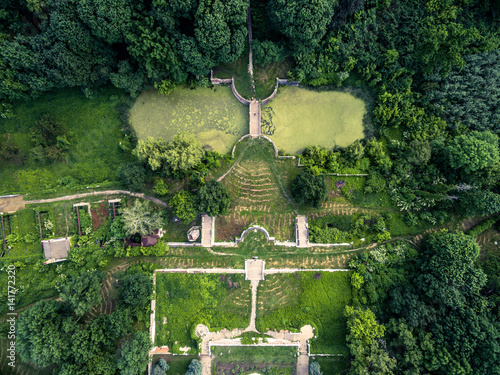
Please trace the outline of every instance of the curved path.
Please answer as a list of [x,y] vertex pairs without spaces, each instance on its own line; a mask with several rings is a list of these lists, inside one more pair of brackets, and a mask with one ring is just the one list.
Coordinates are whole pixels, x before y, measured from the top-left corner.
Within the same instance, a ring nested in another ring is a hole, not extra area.
[[35,200],[25,201],[25,204],[35,204],[50,203],[70,200],[82,198],[89,196],[104,195],[129,195],[131,196],[149,200],[161,206],[165,207],[169,207],[168,204],[155,197],[145,195],[144,193],[136,193],[125,190],[106,190],[102,191],[97,191],[86,193],[82,193],[53,198]]

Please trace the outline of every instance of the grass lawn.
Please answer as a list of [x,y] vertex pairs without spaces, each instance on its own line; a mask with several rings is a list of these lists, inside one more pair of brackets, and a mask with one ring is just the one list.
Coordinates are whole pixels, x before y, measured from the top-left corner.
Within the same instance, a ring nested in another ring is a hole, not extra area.
[[[102,183],[106,181],[115,181],[117,165],[131,160],[131,156],[120,149],[119,142],[125,138],[121,130],[122,124],[117,107],[122,106],[127,97],[118,89],[104,89],[93,99],[86,99],[78,89],[62,89],[45,94],[34,101],[26,102],[18,101],[14,107],[16,117],[12,119],[0,119],[0,142],[10,141],[19,148],[20,154],[10,161],[0,161],[0,194],[31,193],[31,198],[50,189],[65,191],[75,190],[87,184]],[[32,146],[29,134],[31,128],[41,115],[48,112],[65,125],[69,136],[70,149],[64,162],[55,162],[42,166],[34,162],[28,154]],[[59,180],[64,177],[72,177],[75,181],[66,186]]]
[[361,100],[346,92],[332,91],[325,91],[321,92],[300,88],[288,87],[280,87],[278,94],[270,103],[262,108],[262,118],[263,132],[271,137],[279,149],[291,154],[299,153],[308,145],[318,145],[330,148],[336,146],[347,146],[356,140],[364,137],[363,118],[366,112],[365,103]]
[[321,370],[324,375],[340,375],[341,373],[345,374],[350,365],[348,360],[343,357],[310,357],[310,363],[314,361],[318,362],[320,364]]
[[169,366],[169,370],[166,372],[170,375],[185,375],[185,374],[189,367],[189,365],[193,359],[198,359],[198,356],[191,355],[183,356],[185,355],[180,356],[162,355],[154,355],[153,358],[153,366],[157,364],[160,358],[162,358],[166,361]]
[[198,323],[207,324],[211,330],[245,328],[249,322],[251,302],[250,282],[245,281],[243,275],[194,274],[158,273],[156,277],[156,345],[168,345],[174,353],[180,347],[188,346],[197,349],[196,342],[191,338],[191,333]]
[[225,153],[229,152],[237,140],[242,136],[248,133],[248,108],[237,101],[230,88],[226,87],[201,88],[191,89],[179,85],[174,91],[167,96],[159,95],[156,90],[149,90],[142,93],[137,99],[130,112],[130,121],[139,139],[144,139],[150,136],[154,138],[162,137],[168,141],[179,132],[188,132],[194,134],[203,145],[208,145],[218,152]]
[[316,327],[316,339],[311,340],[311,353],[339,354],[348,355],[345,339],[346,333],[346,320],[344,316],[344,307],[351,302],[350,272],[344,272],[301,272],[294,274],[280,274],[267,276],[265,281],[259,285],[257,318],[256,323],[257,328],[260,332],[264,332],[268,329],[287,329],[298,330],[307,323]]
[[245,346],[243,347],[212,347],[212,353],[214,357],[212,365],[212,374],[217,375],[236,373],[244,373],[248,374],[254,372],[276,375],[291,375],[295,374],[297,349],[294,347],[263,347]]

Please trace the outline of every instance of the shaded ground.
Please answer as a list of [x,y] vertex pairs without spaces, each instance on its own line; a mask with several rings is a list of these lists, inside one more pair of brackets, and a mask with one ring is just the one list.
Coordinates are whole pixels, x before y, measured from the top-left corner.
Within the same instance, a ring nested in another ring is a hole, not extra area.
[[336,91],[327,91],[319,92],[296,87],[285,86],[280,88],[276,97],[268,104],[262,108],[262,133],[271,137],[279,149],[292,154],[299,153],[308,145],[319,145],[331,148],[336,145],[347,146],[356,140],[364,137],[363,128],[363,117],[366,111],[364,102],[350,94]]
[[139,139],[144,139],[150,136],[154,138],[164,137],[167,141],[180,132],[188,132],[194,134],[203,145],[207,145],[222,153],[229,152],[236,141],[242,136],[248,133],[248,108],[237,101],[229,87],[197,88],[192,90],[179,85],[174,91],[167,96],[159,95],[156,90],[149,90],[142,93],[137,99],[130,112],[130,121]]

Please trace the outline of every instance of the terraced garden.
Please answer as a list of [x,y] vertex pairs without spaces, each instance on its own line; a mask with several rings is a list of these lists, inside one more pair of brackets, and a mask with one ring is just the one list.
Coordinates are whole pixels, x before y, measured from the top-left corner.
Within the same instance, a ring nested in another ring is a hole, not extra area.
[[238,147],[242,150],[239,156],[239,161],[229,174],[223,180],[233,199],[229,215],[217,217],[217,239],[222,241],[233,240],[235,236],[239,236],[244,228],[250,224],[258,224],[263,226],[269,231],[271,236],[275,236],[278,240],[288,240],[294,238],[294,230],[295,212],[293,206],[284,193],[289,194],[286,190],[290,179],[299,172],[292,161],[276,161],[272,145],[267,141],[260,139],[243,141]]
[[179,132],[188,132],[194,134],[204,146],[208,146],[217,151],[223,153],[229,152],[236,141],[242,136],[248,133],[248,108],[237,101],[229,87],[221,87],[189,89],[179,85],[174,91],[167,96],[159,95],[156,89],[143,92],[137,99],[130,111],[130,121],[139,139],[144,139],[148,137],[170,139]]

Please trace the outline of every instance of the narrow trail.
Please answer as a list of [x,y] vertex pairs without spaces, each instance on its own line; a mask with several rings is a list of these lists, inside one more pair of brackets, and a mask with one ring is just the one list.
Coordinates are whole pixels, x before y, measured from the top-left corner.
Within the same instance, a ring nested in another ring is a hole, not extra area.
[[104,195],[128,195],[152,201],[153,202],[164,207],[169,207],[168,204],[155,197],[145,195],[144,193],[136,193],[125,190],[105,190],[101,191],[97,191],[86,193],[82,193],[53,198],[35,200],[25,201],[25,204],[35,204],[52,203],[56,202],[72,200],[82,198],[89,196]]
[[252,31],[251,14],[250,5],[247,9],[247,25],[248,29],[249,47],[249,57],[248,72],[250,76],[251,80],[252,89],[255,93],[255,87],[253,69],[253,61],[252,40]]

